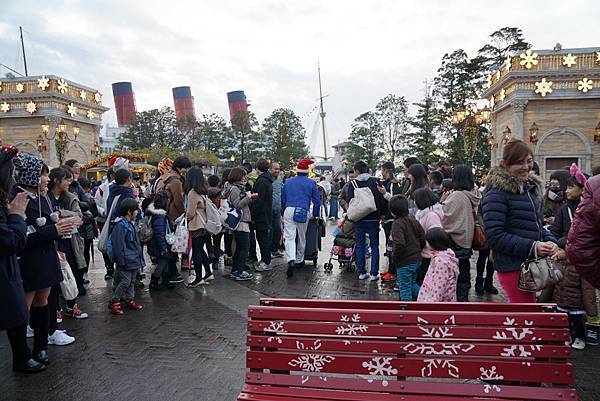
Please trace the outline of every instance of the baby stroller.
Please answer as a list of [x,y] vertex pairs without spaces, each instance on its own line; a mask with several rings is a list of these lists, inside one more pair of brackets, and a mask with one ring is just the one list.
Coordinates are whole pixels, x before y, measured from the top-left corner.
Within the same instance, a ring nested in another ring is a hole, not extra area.
[[333,233],[335,237],[329,262],[324,264],[324,268],[327,272],[331,272],[333,268],[332,260],[337,260],[340,268],[345,268],[347,272],[351,272],[356,269],[355,262],[355,251],[354,246],[355,246],[354,223],[348,219],[343,219]]

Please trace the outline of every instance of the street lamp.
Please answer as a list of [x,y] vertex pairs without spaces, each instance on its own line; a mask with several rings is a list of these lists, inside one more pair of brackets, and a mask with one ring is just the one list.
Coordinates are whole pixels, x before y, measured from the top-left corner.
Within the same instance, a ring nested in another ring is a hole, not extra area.
[[503,141],[506,142],[508,142],[511,138],[511,134],[512,132],[508,126],[507,125],[503,132],[504,138],[503,136]]
[[594,141],[596,144],[600,144],[600,122],[599,122],[595,129]]
[[534,143],[538,142],[538,135],[539,129],[535,122],[534,121],[529,130],[530,136],[529,134],[529,139],[530,143]]
[[44,138],[47,140],[55,140],[56,154],[60,164],[63,164],[66,155],[68,151],[68,142],[76,142],[80,131],[79,125],[75,125],[73,128],[73,138],[72,140],[67,131],[67,127],[63,119],[56,124],[56,130],[51,134],[50,125],[45,123],[41,125],[42,132],[43,136],[38,137],[38,149],[46,149],[44,142]]
[[38,153],[40,153],[41,154],[47,150],[47,148],[45,144],[44,137],[40,134],[37,139],[37,144],[36,142]]

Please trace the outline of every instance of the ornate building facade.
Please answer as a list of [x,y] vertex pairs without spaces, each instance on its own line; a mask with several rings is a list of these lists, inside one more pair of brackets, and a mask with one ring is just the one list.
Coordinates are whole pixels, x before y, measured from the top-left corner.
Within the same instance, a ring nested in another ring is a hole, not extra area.
[[109,109],[102,105],[102,96],[97,90],[54,76],[28,76],[30,77],[4,78],[0,80],[0,140],[4,144],[17,146],[20,150],[42,156],[52,168],[69,159],[77,159],[81,164],[85,164],[97,157],[100,151],[98,141],[102,114]]
[[518,56],[508,57],[501,69],[488,78],[488,88],[482,95],[489,100],[492,109],[491,122],[492,137],[490,143],[492,150],[492,165],[497,165],[501,157],[503,145],[512,138],[520,139],[530,144],[540,168],[542,177],[547,179],[552,172],[576,162],[586,173],[590,173],[593,166],[600,165],[600,48],[561,49],[558,44],[554,50],[530,50]]

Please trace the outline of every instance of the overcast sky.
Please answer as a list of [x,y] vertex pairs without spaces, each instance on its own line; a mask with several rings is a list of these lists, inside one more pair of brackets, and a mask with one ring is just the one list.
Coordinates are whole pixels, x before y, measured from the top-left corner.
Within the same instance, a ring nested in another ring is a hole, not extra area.
[[335,144],[347,136],[352,120],[361,113],[372,109],[379,99],[390,93],[403,95],[412,103],[422,97],[424,80],[433,78],[444,54],[460,47],[472,55],[484,44],[489,33],[504,26],[519,26],[536,49],[551,48],[559,41],[564,48],[600,45],[600,8],[596,0],[544,1],[392,1],[314,1],[310,0],[180,1],[174,0],[114,1],[30,1],[3,1],[0,17],[0,62],[23,71],[18,34],[19,25],[24,26],[29,75],[54,74],[100,90],[104,95],[104,105],[111,108],[103,117],[103,124],[117,124],[110,83],[121,81],[132,81],[138,111],[173,105],[171,87],[191,85],[197,114],[213,113],[228,117],[226,91],[244,90],[260,121],[276,107],[289,107],[302,116],[309,144],[315,146],[317,113],[304,116],[316,107],[318,95],[317,60],[321,65],[330,143]]

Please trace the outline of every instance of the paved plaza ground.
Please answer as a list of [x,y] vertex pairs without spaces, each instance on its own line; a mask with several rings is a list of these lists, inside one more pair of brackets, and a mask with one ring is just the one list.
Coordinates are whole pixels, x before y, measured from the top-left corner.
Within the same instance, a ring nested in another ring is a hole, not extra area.
[[[288,280],[283,259],[276,259],[274,271],[257,274],[253,282],[234,282],[220,274],[211,285],[190,289],[181,286],[173,290],[163,290],[150,293],[144,289],[137,291],[137,298],[145,307],[139,312],[127,311],[123,317],[112,316],[107,309],[111,283],[104,281],[102,259],[96,254],[96,262],[90,274],[92,282],[87,296],[81,298],[80,305],[91,316],[85,321],[66,320],[61,326],[77,339],[74,344],[64,347],[49,346],[52,363],[46,372],[29,376],[12,374],[10,359],[10,351],[5,335],[0,335],[0,401],[18,401],[126,400],[130,401],[179,400],[234,400],[242,386],[245,360],[246,311],[247,305],[256,304],[261,296],[277,297],[396,300],[398,296],[388,284],[357,281],[354,274],[340,270],[335,262],[333,272],[327,274],[322,267],[329,257],[332,239],[327,236],[317,269],[307,265]],[[600,401],[600,347],[589,347],[583,351],[575,351],[575,366],[577,386],[582,401]],[[473,293],[470,299],[480,301],[503,301],[503,295],[478,297]]]

